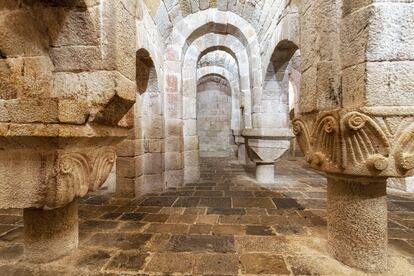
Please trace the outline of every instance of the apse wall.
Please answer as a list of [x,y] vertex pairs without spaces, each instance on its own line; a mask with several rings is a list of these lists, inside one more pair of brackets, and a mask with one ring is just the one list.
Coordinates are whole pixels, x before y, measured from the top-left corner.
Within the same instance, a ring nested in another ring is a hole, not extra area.
[[197,94],[197,132],[199,139],[199,151],[200,157],[230,157],[232,152],[231,143],[231,91],[227,82],[217,82],[210,80],[199,84]]

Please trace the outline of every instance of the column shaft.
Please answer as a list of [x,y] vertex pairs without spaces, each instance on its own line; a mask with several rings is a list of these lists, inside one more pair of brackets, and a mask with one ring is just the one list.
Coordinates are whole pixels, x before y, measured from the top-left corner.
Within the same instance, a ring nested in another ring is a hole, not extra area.
[[78,246],[78,201],[74,201],[61,208],[51,210],[33,209],[24,209],[24,232],[25,256],[29,261],[38,263],[47,262],[57,259],[67,254]]
[[387,213],[386,190],[386,178],[341,177],[328,175],[328,245],[330,253],[337,259],[348,265],[370,272],[381,272],[387,270]]

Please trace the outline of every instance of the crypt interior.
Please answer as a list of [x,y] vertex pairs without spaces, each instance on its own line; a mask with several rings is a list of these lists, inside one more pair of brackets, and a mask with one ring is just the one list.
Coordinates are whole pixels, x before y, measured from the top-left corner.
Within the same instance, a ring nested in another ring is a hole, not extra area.
[[414,275],[414,1],[407,0],[17,0],[0,0],[0,275],[94,275]]

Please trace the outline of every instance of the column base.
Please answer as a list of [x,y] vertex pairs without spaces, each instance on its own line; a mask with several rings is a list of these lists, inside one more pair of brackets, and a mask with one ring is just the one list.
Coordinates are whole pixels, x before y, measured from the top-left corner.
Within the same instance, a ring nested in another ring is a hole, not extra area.
[[383,272],[387,270],[387,213],[386,190],[386,178],[378,178],[344,177],[328,175],[328,200],[327,204],[328,226],[328,242],[329,252],[337,259],[347,265],[370,272]]
[[52,261],[70,253],[74,249],[78,247],[79,240],[78,215],[78,201],[74,201],[61,208],[51,210],[33,209],[24,209],[24,231],[25,257],[28,261],[36,263],[43,263]]
[[260,183],[273,183],[274,181],[274,164],[265,164],[257,163],[256,166],[256,181]]

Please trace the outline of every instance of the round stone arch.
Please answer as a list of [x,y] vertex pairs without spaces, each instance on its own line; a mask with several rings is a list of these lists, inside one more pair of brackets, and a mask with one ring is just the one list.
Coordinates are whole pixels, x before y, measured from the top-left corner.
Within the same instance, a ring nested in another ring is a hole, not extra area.
[[190,15],[176,23],[167,41],[167,45],[165,55],[165,77],[164,77],[166,104],[166,129],[169,135],[170,143],[167,143],[166,152],[167,186],[179,186],[187,182],[198,179],[198,172],[188,173],[185,178],[184,165],[185,154],[195,154],[188,152],[183,152],[183,133],[188,132],[182,124],[184,102],[182,96],[183,95],[182,74],[181,68],[187,48],[199,37],[207,33],[226,34],[232,34],[237,37],[243,42],[247,50],[250,63],[250,76],[254,93],[260,94],[262,81],[261,70],[260,50],[256,32],[250,24],[242,18],[231,12],[224,12],[213,9],[208,9]]
[[[183,61],[186,51],[196,39],[208,33],[225,34],[232,34],[243,44],[249,58],[249,69],[250,83],[253,96],[252,99],[253,110],[256,105],[256,97],[260,98],[262,79],[261,68],[260,49],[257,35],[255,29],[246,20],[230,11],[220,11],[216,9],[207,9],[187,16],[176,24],[169,37],[165,57],[167,67],[166,72],[166,86],[169,78],[178,78],[177,82],[181,81],[181,77],[176,75],[168,69],[174,70]],[[180,87],[172,83],[173,87],[166,87],[167,90],[174,89],[181,91]],[[169,72],[174,75],[168,76]]]
[[159,84],[158,72],[151,54],[147,49],[141,48],[136,53],[136,66],[137,98],[136,103],[125,119],[129,124],[133,126],[129,134],[128,139],[121,143],[117,149],[117,162],[116,173],[117,185],[116,189],[117,195],[130,197],[137,196],[150,192],[163,190],[165,187],[165,160],[164,151],[165,147],[164,99],[162,91]]
[[199,157],[235,157],[235,145],[233,137],[233,132],[231,127],[232,115],[232,105],[231,100],[233,91],[229,82],[230,75],[222,70],[217,70],[217,72],[205,72],[206,74],[200,77],[197,82],[197,95],[196,99],[197,105],[197,135],[199,142]]
[[183,83],[183,91],[184,147],[184,178],[185,182],[191,182],[196,181],[199,177],[199,167],[197,162],[199,154],[198,149],[194,147],[189,147],[186,145],[197,145],[192,141],[196,140],[196,112],[196,70],[198,61],[205,55],[211,52],[219,50],[224,51],[233,57],[238,67],[239,81],[241,90],[241,94],[240,104],[245,107],[243,117],[244,120],[243,125],[251,129],[251,106],[249,68],[248,56],[243,44],[238,39],[233,36],[229,35],[214,34],[210,33],[203,36],[194,41],[185,54],[182,71]]
[[201,67],[197,69],[197,84],[200,79],[209,75],[220,75],[224,77],[229,82],[230,88],[232,92],[231,97],[232,95],[232,105],[231,124],[231,128],[236,131],[240,130],[241,126],[240,103],[239,99],[240,89],[237,78],[234,74],[224,67],[218,66],[204,66],[206,67]]

